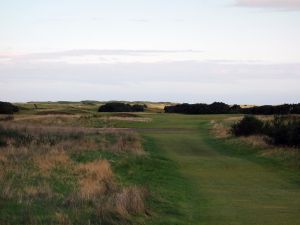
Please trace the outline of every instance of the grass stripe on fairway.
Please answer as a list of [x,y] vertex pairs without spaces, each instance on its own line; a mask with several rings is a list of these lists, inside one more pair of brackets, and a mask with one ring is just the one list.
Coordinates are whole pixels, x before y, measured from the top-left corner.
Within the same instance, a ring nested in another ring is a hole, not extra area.
[[[177,224],[229,225],[294,225],[299,224],[300,218],[300,189],[299,184],[291,181],[299,179],[299,173],[292,171],[281,171],[282,168],[249,156],[246,154],[233,154],[237,146],[230,144],[225,144],[221,141],[215,140],[208,135],[207,123],[200,122],[200,127],[199,131],[195,131],[164,133],[150,133],[148,134],[156,143],[160,150],[164,151],[167,157],[176,162],[182,175],[186,180],[186,188],[189,192],[182,201],[182,214],[188,213],[190,219]],[[244,151],[248,151],[245,146]]]

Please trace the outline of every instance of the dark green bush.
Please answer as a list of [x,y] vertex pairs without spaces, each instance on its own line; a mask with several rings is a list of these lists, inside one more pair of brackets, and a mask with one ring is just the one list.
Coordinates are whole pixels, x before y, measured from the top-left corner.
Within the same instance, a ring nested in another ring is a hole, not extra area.
[[131,107],[133,112],[143,112],[145,107],[144,105],[135,104]]
[[211,104],[203,104],[205,103],[197,104],[187,104],[187,103],[168,106],[166,105],[164,109],[166,113],[173,113],[196,114],[231,114],[236,113],[256,115],[277,115],[300,114],[300,103],[296,104],[287,104],[272,106],[274,105],[268,105],[256,106],[248,108],[241,108],[240,105],[233,105],[231,106],[221,102],[215,102]]
[[100,106],[98,111],[101,112],[139,112],[144,111],[144,107],[145,106],[136,104],[132,106],[129,104],[114,102],[110,102],[112,103],[107,103],[104,105]]
[[180,104],[169,106],[165,106],[164,110],[165,110],[166,113],[174,113],[193,114],[223,114],[230,113],[231,111],[231,107],[228,105],[224,103],[220,102],[215,102],[211,104],[210,105],[202,103],[198,104],[187,104],[189,103]]
[[256,118],[251,116],[245,116],[240,122],[233,124],[231,129],[233,134],[236,136],[246,136],[256,134],[260,134],[268,136],[271,144],[277,145],[281,145],[295,147],[300,147],[300,121],[296,119],[292,119],[288,117],[279,116],[275,116],[272,121],[263,122]]
[[10,103],[6,102],[0,102],[0,114],[12,114],[19,111],[19,108],[16,106]]
[[296,147],[296,146],[300,146],[300,121],[295,119],[291,120],[283,118],[285,117],[275,116],[273,121],[270,122],[266,124],[266,128],[264,133],[270,137],[274,145],[284,145]]
[[263,122],[252,116],[245,116],[242,120],[237,123],[233,124],[231,130],[234,135],[239,136],[245,136],[262,133],[263,127],[264,126]]
[[289,141],[290,145],[299,147],[300,145],[300,121],[295,121],[295,122],[291,124],[291,129],[289,133]]

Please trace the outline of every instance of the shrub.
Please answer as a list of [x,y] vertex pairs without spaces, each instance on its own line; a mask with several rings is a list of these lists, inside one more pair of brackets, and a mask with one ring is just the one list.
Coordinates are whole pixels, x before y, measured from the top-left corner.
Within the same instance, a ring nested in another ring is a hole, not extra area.
[[113,102],[111,103],[107,103],[104,105],[100,106],[98,111],[101,112],[139,112],[144,111],[144,107],[145,106],[136,104],[132,106],[129,104]]
[[245,116],[240,122],[233,124],[231,130],[234,135],[239,136],[245,136],[257,134],[262,134],[268,136],[271,143],[275,145],[282,145],[294,147],[300,147],[300,121],[296,119],[292,119],[281,116],[275,116],[272,121],[263,122],[252,116]]
[[237,113],[241,113],[242,107],[241,109],[240,105],[235,105],[237,104],[233,105],[230,107],[229,113],[236,114]]
[[220,102],[215,102],[209,105],[209,109],[210,113],[221,114],[225,114],[229,112],[230,108],[230,106],[224,103]]
[[248,108],[242,108],[238,105],[234,105],[230,106],[224,103],[220,102],[215,102],[211,104],[187,104],[187,103],[168,106],[166,105],[164,109],[166,113],[173,113],[196,114],[216,114],[239,113],[243,114],[266,115],[286,115],[291,113],[294,114],[300,114],[300,104],[287,104],[279,105],[275,106],[269,105],[256,106]]
[[269,123],[265,126],[269,129],[265,129],[265,134],[268,135],[271,139],[273,144],[276,145],[285,145],[295,147],[300,146],[300,121],[295,120],[297,119],[286,121],[283,117],[275,116],[274,120],[270,123]]
[[245,116],[242,120],[237,123],[233,124],[231,130],[234,135],[238,136],[242,136],[242,135],[246,136],[255,134],[259,134],[262,133],[263,127],[264,126],[263,122],[252,116]]
[[10,103],[6,102],[0,102],[0,114],[12,114],[19,111],[19,108],[16,106]]
[[187,103],[170,106],[165,106],[164,110],[165,110],[166,113],[175,113],[194,114],[222,114],[229,113],[230,111],[230,106],[224,103],[220,102],[215,102],[209,105],[203,103],[193,104],[189,104]]
[[295,121],[291,123],[290,122],[290,126],[291,128],[289,134],[289,145],[296,146],[294,147],[299,147],[300,145],[300,121]]
[[131,107],[133,112],[143,112],[145,107],[145,105],[143,105],[135,104]]

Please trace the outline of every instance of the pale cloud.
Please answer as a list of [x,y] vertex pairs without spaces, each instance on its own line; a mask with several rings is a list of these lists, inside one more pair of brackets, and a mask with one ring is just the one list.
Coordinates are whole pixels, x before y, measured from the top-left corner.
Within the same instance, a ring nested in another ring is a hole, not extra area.
[[236,0],[236,5],[241,6],[249,7],[268,8],[273,8],[289,10],[300,10],[300,0]]
[[147,23],[151,21],[147,19],[131,19],[128,21],[132,22],[145,23]]
[[0,63],[0,92],[1,100],[14,101],[47,100],[82,100],[86,99],[105,100],[142,100],[188,102],[204,102],[223,101],[229,103],[273,104],[297,102],[300,98],[300,91],[298,87],[300,82],[300,64],[276,64],[260,62],[230,61],[182,61],[146,63],[119,63],[109,64],[105,63],[95,64],[85,63],[73,64],[62,62],[37,61],[33,64],[14,61],[14,63]]
[[0,63],[9,63],[13,64],[18,63],[43,63],[47,62],[54,63],[62,62],[60,63],[79,64],[90,64],[113,63],[134,63],[138,62],[143,63],[149,63],[165,61],[177,61],[196,60],[203,56],[202,51],[184,50],[124,50],[120,49],[112,50],[84,49],[77,50],[73,50],[56,52],[46,52],[26,54],[0,54]]

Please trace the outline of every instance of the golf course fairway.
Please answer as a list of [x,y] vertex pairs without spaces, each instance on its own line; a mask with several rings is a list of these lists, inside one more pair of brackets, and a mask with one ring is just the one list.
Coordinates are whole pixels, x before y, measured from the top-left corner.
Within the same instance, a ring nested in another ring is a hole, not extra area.
[[[144,137],[152,139],[155,143],[156,151],[161,151],[164,156],[174,162],[177,166],[180,175],[182,176],[185,183],[180,193],[185,192],[184,198],[176,199],[175,192],[173,201],[177,203],[181,201],[180,205],[184,221],[179,221],[170,224],[232,225],[295,225],[300,224],[300,196],[299,175],[298,171],[287,170],[267,159],[263,159],[253,155],[248,147],[240,147],[215,139],[209,132],[209,118],[203,117],[186,116],[186,126],[184,126],[184,116],[171,116],[169,120],[166,118],[164,122],[164,127],[167,127],[169,121],[169,127],[177,127],[177,130],[163,131],[143,131]],[[195,128],[190,130],[180,130],[179,127],[186,128]],[[194,123],[188,122],[194,119]]]

